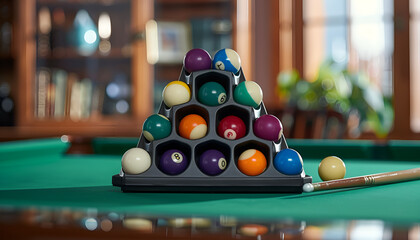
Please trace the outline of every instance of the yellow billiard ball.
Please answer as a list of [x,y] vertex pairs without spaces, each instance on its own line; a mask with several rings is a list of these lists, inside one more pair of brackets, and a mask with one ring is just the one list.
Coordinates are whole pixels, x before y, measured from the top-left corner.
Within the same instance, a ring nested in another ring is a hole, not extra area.
[[334,156],[330,156],[325,158],[324,158],[319,165],[318,169],[318,173],[320,177],[323,181],[326,181],[340,179],[344,178],[346,172],[346,168],[345,163],[338,157]]
[[187,102],[190,101],[191,95],[191,91],[189,87],[185,82],[179,81],[173,81],[166,85],[164,89],[162,94],[165,105],[169,107],[182,104]]

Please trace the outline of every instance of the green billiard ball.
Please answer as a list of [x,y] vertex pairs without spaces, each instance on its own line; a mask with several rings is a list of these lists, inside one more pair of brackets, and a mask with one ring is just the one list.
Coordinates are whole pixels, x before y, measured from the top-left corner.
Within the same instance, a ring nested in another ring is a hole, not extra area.
[[263,97],[263,93],[260,86],[255,82],[251,81],[244,81],[240,83],[239,83],[235,89],[234,92],[234,100],[238,103],[256,108],[261,104]]
[[216,82],[207,82],[200,87],[198,94],[198,100],[202,103],[209,106],[217,106],[223,104],[226,100],[227,98],[226,91],[222,85]]
[[168,118],[160,114],[154,114],[149,117],[146,120],[143,125],[143,134],[148,141],[151,141],[161,139],[169,136],[171,132],[171,124]]

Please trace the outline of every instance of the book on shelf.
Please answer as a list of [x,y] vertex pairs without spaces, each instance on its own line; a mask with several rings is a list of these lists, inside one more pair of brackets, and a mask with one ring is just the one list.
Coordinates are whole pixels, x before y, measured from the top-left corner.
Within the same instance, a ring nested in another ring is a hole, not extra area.
[[[107,84],[94,81],[89,78],[81,78],[78,74],[59,69],[40,68],[37,73],[36,78],[35,107],[34,116],[39,119],[48,119],[61,120],[70,119],[75,121],[88,119],[93,117],[96,118],[106,115],[123,115],[129,112],[129,102],[131,97],[130,86],[127,79],[120,80],[121,76],[117,74],[114,80],[107,85],[113,84],[114,90],[117,95],[110,97],[106,92],[106,88]],[[125,102],[126,110],[122,112],[118,107],[120,102]]]
[[80,88],[81,94],[80,93],[81,100],[80,98],[81,106],[80,104],[81,110],[81,118],[85,119],[90,117],[91,112],[92,110],[91,106],[93,94],[92,87],[92,82],[90,79],[86,78],[85,78],[81,80],[80,84]]
[[66,71],[59,69],[55,69],[53,72],[53,83],[55,87],[54,109],[54,118],[59,119],[61,119],[65,117],[66,98],[67,90],[67,81],[68,75]]
[[50,71],[47,69],[43,68],[38,71],[36,81],[37,79],[36,89],[37,93],[36,97],[36,101],[35,113],[36,117],[42,119],[46,117],[47,113],[46,114],[47,102],[47,92],[48,86],[50,82]]
[[[92,80],[88,78],[80,79],[78,75],[74,73],[68,72],[62,69],[56,69],[40,68],[36,76],[35,109],[34,115],[39,119],[51,119],[62,120],[70,118],[70,119],[75,120],[87,119],[91,116],[92,112],[102,112],[96,108],[102,107],[100,98],[104,94],[95,93]],[[92,104],[93,101],[95,105]]]

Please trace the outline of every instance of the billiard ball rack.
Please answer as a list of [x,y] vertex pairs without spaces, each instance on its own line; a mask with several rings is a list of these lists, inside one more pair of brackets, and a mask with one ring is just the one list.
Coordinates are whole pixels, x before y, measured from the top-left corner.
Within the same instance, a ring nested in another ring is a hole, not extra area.
[[[252,107],[239,104],[234,101],[233,94],[234,88],[241,82],[246,80],[241,69],[236,75],[231,72],[211,69],[189,73],[183,68],[180,75],[179,80],[185,82],[191,88],[191,100],[185,103],[168,108],[162,100],[158,113],[168,118],[171,122],[171,133],[168,137],[150,142],[141,134],[137,147],[144,149],[149,153],[153,163],[148,170],[140,174],[127,174],[122,171],[112,177],[112,185],[120,187],[123,192],[228,192],[281,193],[286,192],[301,193],[304,183],[312,183],[312,178],[303,172],[295,175],[285,175],[276,170],[273,165],[273,159],[279,151],[289,147],[283,134],[279,141],[275,142],[258,138],[253,131],[253,123],[259,116],[268,114],[263,103],[256,109]],[[238,169],[237,164],[240,153],[251,148],[256,149],[262,152],[267,160],[267,168],[263,173],[257,176],[247,176]],[[179,175],[167,175],[159,169],[158,162],[163,152],[174,148],[181,150],[186,156],[189,161],[187,169]],[[207,134],[202,138],[193,140],[184,138],[179,135],[178,126],[181,119],[187,115],[193,113],[202,116],[207,122]],[[227,166],[221,174],[214,176],[207,175],[198,168],[198,161],[200,154],[209,149],[216,149],[220,151],[226,156]],[[222,85],[226,90],[226,101],[218,106],[208,106],[198,102],[198,90],[203,84],[212,80]],[[239,139],[231,140],[223,138],[217,134],[217,127],[220,120],[229,115],[234,115],[240,117],[246,125],[246,135]]]

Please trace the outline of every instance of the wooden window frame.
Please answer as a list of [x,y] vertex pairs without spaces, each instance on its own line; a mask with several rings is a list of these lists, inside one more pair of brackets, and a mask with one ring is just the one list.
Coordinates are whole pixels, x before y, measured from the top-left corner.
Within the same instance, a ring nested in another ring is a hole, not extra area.
[[[410,0],[394,0],[394,41],[393,64],[393,102],[395,114],[393,128],[386,138],[389,139],[420,139],[420,133],[413,132],[410,127],[410,93],[410,76],[410,21]],[[280,72],[286,70],[296,69],[299,73],[303,73],[305,67],[303,55],[304,51],[303,32],[303,0],[283,0],[279,1],[271,1],[272,8],[278,8],[277,17],[279,24],[274,28],[279,37],[275,47],[278,50],[279,62],[274,72]],[[288,19],[292,20],[292,36],[284,36],[281,30],[282,25],[287,24]],[[292,52],[291,69],[290,66],[290,52],[286,51],[282,51],[282,42],[288,42],[292,43]],[[360,138],[376,138],[371,134],[363,134]],[[284,18],[281,13],[291,13],[289,18]]]

